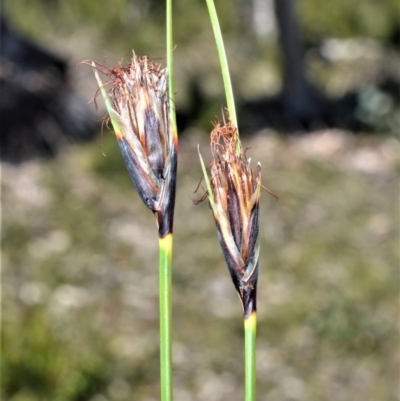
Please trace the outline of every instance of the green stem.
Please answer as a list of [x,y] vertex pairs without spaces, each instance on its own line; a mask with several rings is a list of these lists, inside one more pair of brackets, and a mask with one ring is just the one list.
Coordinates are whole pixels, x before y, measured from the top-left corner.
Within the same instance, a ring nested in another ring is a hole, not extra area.
[[218,53],[220,61],[221,69],[224,85],[229,116],[231,122],[237,129],[238,127],[235,106],[233,93],[230,76],[227,59],[220,27],[216,10],[215,5],[213,0],[206,0],[210,16],[210,18],[215,38]]
[[256,387],[256,334],[257,316],[256,311],[253,311],[250,316],[244,319],[245,343],[245,401],[255,401]]
[[160,323],[160,355],[161,401],[172,401],[172,342],[171,337],[172,315],[171,282],[172,254],[173,236],[171,232],[164,237],[159,237],[159,301]]
[[173,51],[174,47],[173,40],[173,27],[172,4],[172,0],[166,0],[166,36],[167,58],[168,82],[168,88],[170,103],[170,107],[171,119],[173,123],[174,137],[177,138],[177,132],[176,119],[174,99],[175,99],[174,88],[174,79],[173,56]]
[[[172,223],[171,221],[170,231],[167,235],[159,237],[160,258],[159,259],[159,298],[160,320],[160,357],[161,401],[173,401],[172,366],[172,300],[171,287],[172,265],[172,252],[173,244]],[[174,98],[174,80],[173,57],[173,32],[172,9],[172,0],[166,0],[166,37],[167,59],[168,83],[169,109],[170,117],[172,124],[175,152],[178,150],[178,138]],[[172,217],[173,213],[175,194],[175,183],[170,190],[174,192],[172,196]],[[174,173],[176,181],[176,163],[175,168],[170,174]]]

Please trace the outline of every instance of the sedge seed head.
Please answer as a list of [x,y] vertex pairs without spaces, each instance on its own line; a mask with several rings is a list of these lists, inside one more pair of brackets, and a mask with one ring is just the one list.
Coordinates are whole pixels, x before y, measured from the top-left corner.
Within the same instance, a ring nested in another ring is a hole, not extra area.
[[[143,201],[158,217],[159,229],[161,224],[171,225],[167,230],[172,230],[172,221],[162,222],[166,215],[171,215],[168,220],[172,219],[175,190],[177,159],[177,144],[174,139],[174,134],[168,92],[168,77],[167,70],[146,56],[139,57],[134,54],[131,61],[126,67],[119,63],[113,69],[108,69],[99,64],[92,63],[102,94],[105,99],[109,114],[121,152],[131,178]],[[98,76],[97,70],[105,74],[112,86],[108,93],[104,89],[103,85]]]
[[258,217],[261,182],[261,166],[257,165],[257,175],[254,174],[240,144],[236,128],[229,121],[223,124],[217,122],[211,134],[211,150],[213,158],[211,165],[211,174],[210,181],[213,200],[210,200],[221,246],[236,288],[243,301],[246,293],[250,290],[254,290],[257,282],[259,249],[258,240]]

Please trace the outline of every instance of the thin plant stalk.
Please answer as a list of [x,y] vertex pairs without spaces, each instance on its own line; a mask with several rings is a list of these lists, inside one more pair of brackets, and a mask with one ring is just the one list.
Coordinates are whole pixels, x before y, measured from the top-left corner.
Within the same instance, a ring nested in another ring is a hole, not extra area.
[[160,323],[160,375],[161,401],[172,401],[173,397],[172,368],[172,343],[171,338],[172,312],[171,289],[171,276],[172,258],[173,236],[172,231],[164,237],[159,236],[159,301]]
[[[173,232],[172,225],[165,236],[159,235],[159,298],[160,328],[160,375],[161,401],[173,401],[172,357],[172,287],[171,283],[172,279],[172,262],[173,240]],[[172,13],[172,0],[166,0],[166,37],[167,59],[168,81],[169,111],[172,124],[173,134],[175,147],[177,153],[178,139],[177,134],[176,117],[174,107],[174,82],[173,59],[173,36]]]
[[235,106],[233,93],[229,69],[225,50],[222,35],[216,10],[215,5],[213,0],[206,0],[209,12],[211,22],[214,34],[216,45],[219,57],[225,92],[226,96],[227,106],[229,113],[229,119],[234,126],[238,128]]
[[174,137],[177,137],[177,133],[176,118],[174,106],[175,95],[174,90],[174,74],[173,53],[174,49],[173,38],[173,23],[172,4],[172,0],[166,0],[166,37],[167,59],[168,81],[168,85],[170,104],[170,109],[171,113],[174,132]]
[[[255,401],[256,387],[256,325],[257,321],[255,292],[254,295],[254,302],[250,302],[249,308],[244,308],[244,321],[245,343],[244,351],[245,367],[245,401]],[[230,123],[236,128],[237,136],[237,140],[235,145],[236,153],[240,154],[241,150],[235,106],[233,93],[228,64],[222,36],[216,9],[213,0],[206,0],[208,8],[215,39],[217,49],[219,57],[225,92]],[[200,156],[203,171],[208,191],[210,202],[214,203],[212,192],[202,159]]]
[[256,337],[257,315],[255,309],[249,316],[244,318],[245,347],[245,401],[255,401],[256,379]]

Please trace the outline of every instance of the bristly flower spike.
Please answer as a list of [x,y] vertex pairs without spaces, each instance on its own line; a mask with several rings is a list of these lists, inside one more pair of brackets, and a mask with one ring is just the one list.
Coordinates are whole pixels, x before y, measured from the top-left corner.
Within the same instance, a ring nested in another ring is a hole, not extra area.
[[257,172],[255,176],[241,147],[236,128],[231,122],[224,120],[223,125],[218,120],[211,134],[211,151],[213,159],[211,165],[211,177],[208,176],[205,166],[199,151],[200,159],[209,197],[210,203],[217,229],[218,236],[233,282],[241,300],[245,318],[249,317],[251,313],[256,311],[256,291],[258,275],[259,252],[258,233],[259,229],[258,220],[259,205],[261,186],[261,165],[257,164]]
[[[141,198],[148,208],[156,214],[160,237],[163,237],[172,231],[176,181],[177,159],[177,140],[174,136],[168,93],[168,76],[165,68],[151,60],[147,56],[139,57],[134,54],[128,66],[124,67],[120,64],[110,70],[91,62],[97,80],[125,163],[131,178]],[[112,84],[111,90],[107,91],[99,75],[98,70],[106,74]]]

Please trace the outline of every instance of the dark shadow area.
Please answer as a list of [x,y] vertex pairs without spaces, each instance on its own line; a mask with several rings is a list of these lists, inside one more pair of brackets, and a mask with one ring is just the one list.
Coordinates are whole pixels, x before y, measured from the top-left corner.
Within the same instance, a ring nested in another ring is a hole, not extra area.
[[24,38],[17,33],[3,15],[0,20],[1,27],[0,80],[1,151],[0,156],[2,160],[17,163],[37,157],[44,157],[55,156],[67,143],[87,141],[94,137],[99,127],[92,110],[87,104],[85,100],[78,96],[71,87],[71,80],[68,63],[63,59],[53,54],[29,40]]
[[[396,117],[400,108],[400,83],[392,78],[385,78],[378,84],[365,86],[358,91],[350,91],[340,97],[327,97],[313,90],[313,103],[311,107],[304,107],[292,108],[283,94],[271,97],[266,97],[251,101],[238,101],[237,110],[241,133],[247,135],[265,128],[270,128],[288,133],[286,134],[312,131],[329,128],[336,128],[354,132],[354,133],[381,134],[396,133],[397,122]],[[201,120],[205,120],[208,127],[209,121],[205,116],[213,119],[216,110],[225,103],[224,99],[212,99],[203,92],[199,83],[192,79],[189,87],[190,95],[190,105],[184,110],[177,108],[177,120],[179,133],[184,134],[186,129],[194,125],[201,126]]]
[[389,78],[374,86],[368,86],[357,92],[350,92],[341,97],[331,98],[316,95],[317,107],[307,113],[297,114],[288,107],[283,96],[270,97],[243,103],[238,108],[240,122],[243,133],[253,132],[267,127],[287,132],[310,131],[327,128],[338,128],[355,132],[374,133],[381,131],[388,133],[392,130],[390,119],[396,116],[388,115],[387,108],[388,101],[393,109],[398,109],[400,105],[400,83]]

